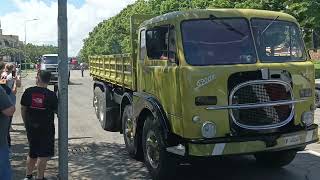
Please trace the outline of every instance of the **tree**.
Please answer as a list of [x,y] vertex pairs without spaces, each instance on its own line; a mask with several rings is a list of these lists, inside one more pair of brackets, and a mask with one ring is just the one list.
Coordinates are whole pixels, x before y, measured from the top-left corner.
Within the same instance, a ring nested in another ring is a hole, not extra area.
[[39,57],[44,54],[57,54],[58,52],[58,47],[50,45],[44,45],[40,46],[31,44],[30,43],[26,45],[25,48],[26,62],[29,62],[36,63]]
[[[158,15],[174,11],[193,9],[218,8],[246,8],[270,10],[286,12],[296,17],[302,27],[307,31],[304,32],[311,32],[310,29],[315,29],[320,35],[320,15],[319,11],[320,7],[320,0],[303,0],[305,1],[297,0],[138,0],[133,4],[129,5],[125,8],[117,15],[101,22],[89,33],[89,37],[84,40],[84,45],[80,52],[80,56],[83,61],[87,61],[89,55],[100,55],[124,53],[130,52],[130,17],[134,14],[147,14]],[[305,38],[306,43],[310,41],[310,33],[306,33]]]

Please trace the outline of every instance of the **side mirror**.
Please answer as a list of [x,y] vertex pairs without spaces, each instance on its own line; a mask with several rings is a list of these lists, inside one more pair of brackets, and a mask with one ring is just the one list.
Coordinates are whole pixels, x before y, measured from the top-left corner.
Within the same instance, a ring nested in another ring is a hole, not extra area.
[[312,47],[314,52],[317,52],[318,47],[319,43],[319,38],[317,34],[313,29],[312,32]]

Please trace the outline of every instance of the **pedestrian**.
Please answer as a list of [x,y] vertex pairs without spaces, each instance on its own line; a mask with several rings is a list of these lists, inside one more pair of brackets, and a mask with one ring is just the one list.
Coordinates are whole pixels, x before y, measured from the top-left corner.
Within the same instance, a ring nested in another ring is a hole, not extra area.
[[84,72],[85,66],[84,68],[84,63],[80,63],[81,74],[83,78],[84,76]]
[[[7,74],[5,70],[5,65],[6,65],[5,63],[0,61],[0,86],[5,90],[7,95],[10,96],[11,92],[12,92],[10,88],[7,86],[7,82],[6,77],[7,79]],[[10,100],[10,97],[9,98]]]
[[26,170],[26,175],[25,180],[32,179],[33,177],[32,173],[37,162],[37,175],[36,179],[41,180],[45,179],[44,174],[46,168],[47,162],[50,157],[54,156],[54,136],[55,132],[54,123],[54,115],[57,111],[58,101],[56,94],[52,91],[47,88],[49,81],[50,81],[51,73],[47,71],[40,70],[37,75],[36,82],[36,86],[26,89],[22,96],[21,101],[21,113],[25,126],[27,132],[27,136],[29,144],[29,153],[27,157]]
[[[10,151],[9,150],[7,138],[9,126],[9,117],[13,115],[15,111],[15,108],[11,102],[7,93],[6,90],[4,90],[2,86],[0,86],[0,176],[1,180],[11,180],[12,176],[11,171],[11,167],[9,159],[9,155]],[[2,70],[4,65],[1,61],[0,64],[0,74]],[[1,84],[5,81],[0,81]]]
[[[6,79],[6,84],[9,89],[10,87],[11,93],[10,91],[9,97],[13,105],[15,106],[16,102],[16,96],[17,88],[16,81],[15,68],[13,64],[9,63],[8,62],[5,66],[5,69],[3,74],[3,78]],[[11,127],[12,121],[12,117],[10,117],[9,129],[7,139],[8,137],[8,143],[10,149],[11,147],[11,143],[10,130],[13,128]]]

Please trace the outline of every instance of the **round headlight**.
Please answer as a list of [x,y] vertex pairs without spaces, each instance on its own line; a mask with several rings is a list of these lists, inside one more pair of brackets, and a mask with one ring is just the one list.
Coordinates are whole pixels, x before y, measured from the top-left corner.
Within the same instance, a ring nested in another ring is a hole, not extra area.
[[202,129],[202,136],[206,138],[213,138],[216,134],[216,127],[214,123],[210,122],[205,122],[204,124],[203,122]]
[[314,116],[313,112],[304,112],[302,115],[302,122],[307,126],[309,126],[313,124],[314,122]]

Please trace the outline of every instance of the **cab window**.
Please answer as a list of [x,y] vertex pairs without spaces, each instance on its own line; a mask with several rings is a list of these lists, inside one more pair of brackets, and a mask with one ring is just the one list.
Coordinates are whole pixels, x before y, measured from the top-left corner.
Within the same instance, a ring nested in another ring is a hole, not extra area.
[[163,26],[157,27],[147,30],[146,34],[147,48],[147,55],[149,59],[154,60],[169,60],[174,59],[174,58],[176,51],[176,45],[175,34],[173,26]]

